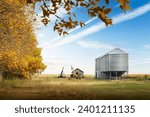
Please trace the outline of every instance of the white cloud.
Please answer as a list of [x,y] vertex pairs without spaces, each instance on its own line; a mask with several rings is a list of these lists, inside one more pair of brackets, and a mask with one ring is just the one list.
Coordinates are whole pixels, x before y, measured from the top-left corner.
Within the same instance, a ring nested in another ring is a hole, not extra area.
[[[90,19],[83,24],[87,25],[97,19],[98,19],[97,15],[96,17]],[[81,27],[79,24],[77,27],[68,31],[69,34],[77,30],[78,29],[82,28]],[[51,41],[52,42],[56,41],[64,37],[62,36],[60,36],[56,38]],[[119,4],[115,6],[113,7],[116,8],[120,6],[120,4]]]
[[149,68],[150,70],[150,58],[142,58],[140,59],[133,59],[129,60],[129,73],[133,73],[136,74],[134,73],[141,74],[149,74],[150,72]]
[[97,25],[99,26],[95,25],[89,28],[84,30],[85,31],[78,32],[77,34],[69,35],[63,38],[62,39],[55,42],[54,43],[52,46],[48,46],[51,48],[58,47],[56,46],[61,46],[68,43],[72,42],[76,40],[78,40],[91,34],[98,32],[100,30],[104,29],[105,27],[105,26],[102,22],[101,24]]
[[150,44],[148,44],[143,46],[145,47],[143,48],[150,49]]
[[146,58],[144,59],[138,59],[132,60],[130,61],[130,65],[133,65],[131,66],[135,65],[148,64],[150,63],[150,58]]
[[99,49],[113,49],[114,47],[112,45],[104,43],[101,43],[97,41],[78,41],[77,44],[82,47],[85,48]]
[[122,22],[125,21],[133,19],[146,13],[150,11],[150,3],[147,4],[142,6],[136,9],[131,12],[125,14],[121,14],[116,17],[113,18],[113,24],[117,24]]
[[[81,26],[79,24],[77,27],[68,31],[69,34],[81,28]],[[85,25],[87,25],[92,22],[99,17],[95,17],[85,22]],[[64,37],[62,36],[60,36],[56,38],[51,41],[52,42],[54,42]]]
[[114,8],[120,7],[120,4],[116,4],[118,5],[114,6]]
[[[50,45],[53,45],[49,47],[51,48],[55,48],[53,47],[61,46],[68,43],[73,42],[73,41],[81,39],[89,35],[93,34],[106,28],[105,24],[103,23],[98,23],[94,25],[89,28],[86,29],[82,31],[75,34],[69,35],[60,39],[57,41],[58,40],[54,41],[54,43]],[[122,22],[130,20],[142,15],[150,11],[150,3],[147,4],[136,9],[132,11],[125,14],[123,13],[114,17],[112,17],[113,22],[113,26]]]

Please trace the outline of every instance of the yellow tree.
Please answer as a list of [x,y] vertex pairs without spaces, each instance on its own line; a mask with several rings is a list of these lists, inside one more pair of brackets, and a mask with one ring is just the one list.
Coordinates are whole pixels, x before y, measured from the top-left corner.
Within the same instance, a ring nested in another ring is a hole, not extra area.
[[[0,3],[0,52],[0,70],[4,77],[17,77],[28,78],[37,73],[39,73],[44,70],[46,66],[42,63],[42,58],[40,55],[41,53],[40,48],[37,48],[37,41],[34,32],[33,26],[31,21],[30,21],[26,12],[26,6],[25,8],[26,3],[25,0],[24,1],[20,0],[1,0]],[[37,53],[36,55],[35,57],[35,53]]]

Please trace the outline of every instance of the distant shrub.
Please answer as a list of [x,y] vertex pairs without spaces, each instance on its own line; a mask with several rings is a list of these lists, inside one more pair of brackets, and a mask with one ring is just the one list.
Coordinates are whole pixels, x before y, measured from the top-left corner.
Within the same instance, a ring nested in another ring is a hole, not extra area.
[[150,80],[150,74],[128,74],[125,78],[125,79],[129,79],[142,80]]
[[148,75],[146,75],[148,74],[144,75],[144,79],[148,79]]

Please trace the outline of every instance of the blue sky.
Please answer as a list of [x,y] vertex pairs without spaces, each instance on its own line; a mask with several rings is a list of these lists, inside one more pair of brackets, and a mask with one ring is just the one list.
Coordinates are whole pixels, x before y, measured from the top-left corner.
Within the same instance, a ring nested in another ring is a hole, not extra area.
[[[36,34],[38,39],[39,45],[42,49],[43,62],[47,65],[47,69],[42,73],[47,74],[55,74],[60,73],[62,67],[65,67],[65,72],[66,74],[71,72],[71,64],[75,68],[79,68],[83,70],[87,74],[94,74],[95,66],[95,58],[101,56],[115,47],[120,48],[129,53],[129,73],[142,73],[146,74],[150,73],[150,0],[132,0],[130,5],[132,9],[124,13],[121,11],[116,2],[110,5],[113,9],[112,13],[109,15],[113,20],[113,25],[108,27],[105,26],[103,22],[102,22],[97,18],[91,19],[84,13],[84,9],[80,8],[74,10],[75,13],[77,13],[77,17],[79,20],[83,20],[87,23],[85,27],[76,29],[70,32],[70,34],[64,37],[59,37],[57,32],[53,32],[53,28],[50,23],[47,27],[40,25],[40,30],[36,31]],[[65,12],[62,10],[58,14],[65,18]],[[53,16],[51,20],[56,20]]]

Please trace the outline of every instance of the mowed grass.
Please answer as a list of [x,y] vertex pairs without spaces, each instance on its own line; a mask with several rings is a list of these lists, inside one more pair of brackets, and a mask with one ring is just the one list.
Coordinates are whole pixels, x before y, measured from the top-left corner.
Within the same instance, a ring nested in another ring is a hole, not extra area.
[[112,99],[114,100],[119,99],[127,99],[125,100],[131,99],[135,99],[133,100],[140,99],[150,99],[150,81],[148,80],[141,79],[141,80],[132,79],[116,80],[95,80],[93,76],[89,75],[86,76],[86,78],[79,80],[73,79],[69,80],[66,78],[62,79],[58,79],[57,76],[59,75],[41,75],[40,78],[35,78],[31,80],[6,80],[0,81],[0,99],[36,99],[41,100],[39,99],[53,100],[57,100],[61,99],[65,100],[68,99],[70,100],[75,99],[79,99],[83,100],[84,99],[88,100],[99,99],[107,100]]

